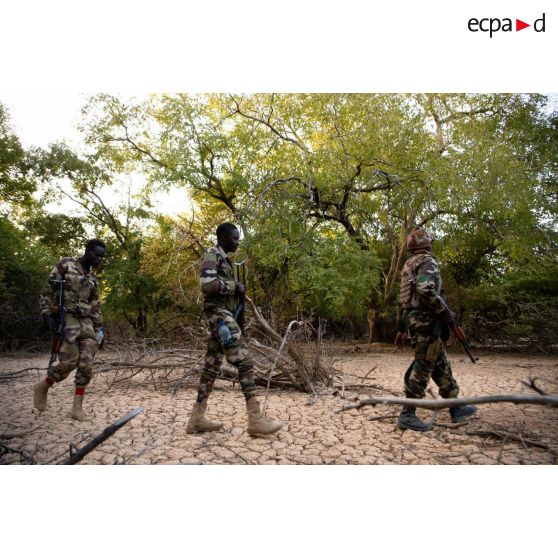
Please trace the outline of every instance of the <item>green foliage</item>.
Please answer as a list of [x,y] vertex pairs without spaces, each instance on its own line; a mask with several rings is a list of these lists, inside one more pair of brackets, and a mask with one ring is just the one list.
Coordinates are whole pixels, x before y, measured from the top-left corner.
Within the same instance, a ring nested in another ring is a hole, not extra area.
[[[102,275],[105,310],[109,319],[124,319],[142,336],[168,319],[197,318],[199,305],[196,264],[219,222],[229,220],[238,223],[244,235],[238,258],[247,258],[250,288],[256,302],[282,322],[303,311],[340,323],[362,324],[368,308],[375,313],[383,340],[391,336],[400,270],[405,260],[404,237],[419,223],[433,231],[449,300],[476,329],[479,338],[493,338],[498,314],[506,316],[498,337],[550,346],[554,337],[535,320],[537,313],[550,319],[556,298],[554,286],[558,240],[558,116],[544,96],[515,94],[449,94],[381,95],[355,94],[154,95],[138,102],[104,94],[92,97],[83,112],[81,127],[87,142],[87,153],[76,153],[61,143],[44,150],[24,150],[10,127],[6,109],[0,106],[0,210],[11,219],[4,253],[34,274],[30,253],[55,259],[76,252],[87,237],[101,236],[110,247]],[[181,188],[192,203],[192,215],[173,218],[158,214],[152,196],[170,188]],[[45,210],[47,202],[71,199],[78,213],[70,215]],[[6,246],[23,242],[14,254]]]
[[0,216],[0,350],[13,349],[18,347],[19,343],[33,335],[39,324],[38,296],[43,283],[49,270],[49,258],[52,254],[44,250],[43,246],[31,243],[26,233],[15,226],[7,218]]
[[11,128],[7,109],[0,102],[0,210],[8,203],[27,205],[31,202],[31,196],[37,187],[32,173],[33,160],[31,154],[26,153],[17,137],[13,132]]
[[354,243],[341,238],[323,237],[314,240],[291,267],[289,278],[289,284],[299,308],[305,313],[315,313],[319,316],[333,320],[348,318],[360,324],[365,320],[367,299],[371,291],[379,287],[379,276],[378,261],[372,253],[363,251]]
[[469,324],[476,337],[488,346],[510,345],[517,348],[526,347],[535,347],[545,350],[551,350],[558,342],[558,332],[555,327],[558,322],[558,265],[548,275],[540,273],[530,277],[518,275],[507,277],[499,286],[485,285],[474,288],[469,291],[465,302]]
[[27,217],[22,220],[23,224],[29,235],[30,242],[35,243],[40,246],[47,247],[54,253],[65,254],[77,253],[82,250],[88,237],[82,219],[76,217],[58,213],[33,212]]
[[124,252],[117,243],[108,241],[107,250],[107,258],[103,274],[103,282],[104,290],[107,294],[104,300],[106,309],[108,313],[125,315],[135,329],[145,331],[147,326],[147,317],[153,310],[153,296],[156,286],[152,277],[142,269],[142,238],[138,238],[128,242]]

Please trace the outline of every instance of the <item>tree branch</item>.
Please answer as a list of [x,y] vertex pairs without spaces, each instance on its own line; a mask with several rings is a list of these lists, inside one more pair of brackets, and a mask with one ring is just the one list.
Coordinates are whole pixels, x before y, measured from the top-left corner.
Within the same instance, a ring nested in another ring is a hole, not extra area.
[[82,448],[75,453],[71,453],[69,458],[63,464],[71,465],[75,464],[82,460],[85,456],[132,419],[145,410],[141,407],[138,407],[120,418],[104,430],[97,436]]
[[455,408],[470,404],[482,404],[508,402],[516,404],[528,404],[545,405],[551,407],[558,407],[558,396],[535,396],[510,394],[508,395],[501,395],[481,396],[465,398],[454,398],[435,400],[414,399],[400,398],[369,398],[362,400],[357,403],[344,406],[344,407],[336,412],[342,412],[353,409],[359,409],[364,406],[389,405],[404,406],[428,409],[432,409]]
[[[270,130],[278,137],[287,142],[292,143],[307,154],[311,154],[311,151],[299,140],[295,136],[294,138],[287,135],[286,132],[282,132],[275,126],[271,122],[271,117],[273,113],[273,107],[271,104],[271,109],[269,114],[266,119],[255,115],[251,115],[245,112],[241,109],[239,101],[233,96],[230,97],[236,108],[231,112],[231,116],[237,114],[252,121],[260,123]],[[272,97],[272,103],[273,101],[273,95]]]

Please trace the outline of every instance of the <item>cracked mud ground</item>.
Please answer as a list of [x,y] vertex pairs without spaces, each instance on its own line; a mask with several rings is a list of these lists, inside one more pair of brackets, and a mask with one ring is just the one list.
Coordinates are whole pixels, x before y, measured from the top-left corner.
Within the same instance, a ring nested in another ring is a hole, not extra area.
[[[343,405],[368,396],[402,396],[402,376],[412,359],[411,353],[385,349],[367,353],[364,345],[356,354],[338,356],[337,367],[345,372],[345,389],[325,390],[315,401],[306,394],[290,391],[270,390],[267,416],[284,422],[283,430],[266,438],[252,438],[246,432],[245,408],[239,386],[218,381],[209,403],[207,416],[224,422],[223,431],[194,435],[186,435],[186,426],[195,394],[195,388],[182,388],[173,396],[170,389],[156,389],[152,383],[138,377],[126,385],[116,386],[107,391],[107,379],[97,375],[86,391],[84,409],[93,421],[80,424],[67,416],[73,398],[73,375],[50,391],[47,411],[38,416],[32,406],[32,386],[45,373],[28,372],[16,379],[0,383],[0,433],[32,431],[22,436],[0,440],[3,444],[32,456],[37,463],[58,462],[71,445],[81,447],[126,412],[140,406],[146,410],[85,457],[83,464],[495,464],[555,464],[558,456],[558,410],[534,405],[492,404],[479,406],[479,415],[460,428],[450,429],[448,410],[441,411],[436,420],[441,425],[426,433],[399,430],[396,426],[397,407],[385,406],[336,413]],[[558,392],[558,357],[508,354],[481,354],[481,360],[474,366],[461,354],[450,354],[454,373],[460,385],[462,397],[503,393],[535,393],[520,382],[538,376],[538,385],[552,394]],[[45,366],[48,356],[4,357],[0,360],[0,374],[30,366]],[[474,431],[495,431],[515,434],[516,439],[467,434]],[[2,452],[0,464],[20,463],[19,454]],[[429,419],[430,411],[418,410],[420,418]],[[530,441],[546,447],[533,447]]]

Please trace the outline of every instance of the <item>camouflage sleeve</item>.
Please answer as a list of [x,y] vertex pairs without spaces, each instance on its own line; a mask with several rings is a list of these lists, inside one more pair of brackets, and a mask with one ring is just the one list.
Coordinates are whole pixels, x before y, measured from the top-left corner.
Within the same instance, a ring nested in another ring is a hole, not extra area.
[[443,302],[439,294],[441,286],[441,280],[438,262],[434,258],[428,257],[423,262],[417,270],[417,275],[416,290],[419,301],[436,314],[441,314],[444,310]]
[[40,306],[41,314],[49,314],[53,312],[53,306],[58,305],[58,290],[54,285],[53,281],[62,279],[61,267],[62,261],[53,268],[40,294],[39,304]]
[[90,317],[95,331],[99,329],[103,325],[103,321],[101,313],[101,308],[99,288],[97,284],[92,294],[90,301]]
[[208,251],[204,255],[201,262],[200,283],[201,290],[205,295],[226,294],[234,294],[236,286],[235,281],[224,281],[218,274],[218,254],[212,251]]

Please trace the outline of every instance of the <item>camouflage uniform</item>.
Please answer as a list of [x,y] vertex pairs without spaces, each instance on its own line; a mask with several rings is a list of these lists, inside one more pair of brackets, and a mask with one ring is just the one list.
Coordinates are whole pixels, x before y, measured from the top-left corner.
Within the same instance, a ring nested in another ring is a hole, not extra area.
[[[256,390],[253,371],[253,361],[239,326],[234,317],[234,312],[238,305],[238,299],[234,296],[236,285],[232,263],[220,246],[209,248],[202,258],[200,284],[204,297],[204,316],[209,323],[210,333],[205,361],[198,389],[197,403],[201,403],[209,397],[225,356],[230,363],[238,368],[241,388],[247,401],[255,395]],[[221,343],[218,331],[221,319],[228,328],[232,337],[231,342],[225,345]],[[219,285],[218,293],[214,294],[216,280]]]
[[64,258],[52,269],[47,282],[41,293],[40,301],[41,313],[46,314],[52,313],[53,306],[58,305],[58,284],[54,280],[65,280],[64,302],[68,312],[64,332],[64,337],[59,354],[59,363],[48,370],[48,377],[57,382],[63,381],[76,366],[75,386],[81,388],[87,386],[92,377],[92,369],[93,359],[98,347],[96,332],[102,325],[100,305],[98,280],[91,271],[86,272],[78,259]]
[[[441,397],[446,398],[458,397],[459,388],[452,374],[451,368],[443,342],[434,347],[434,354],[430,361],[426,359],[435,323],[439,320],[444,309],[442,302],[442,283],[437,259],[427,250],[416,250],[404,265],[401,276],[400,302],[402,313],[402,324],[411,334],[411,344],[415,350],[415,359],[405,375],[405,393],[407,398],[423,398],[430,378],[437,384]],[[447,340],[448,334],[447,330],[442,333],[442,340]]]

